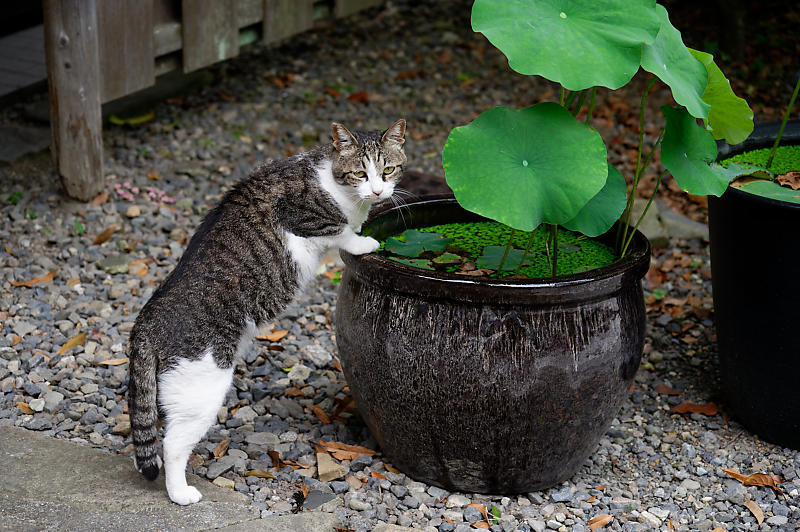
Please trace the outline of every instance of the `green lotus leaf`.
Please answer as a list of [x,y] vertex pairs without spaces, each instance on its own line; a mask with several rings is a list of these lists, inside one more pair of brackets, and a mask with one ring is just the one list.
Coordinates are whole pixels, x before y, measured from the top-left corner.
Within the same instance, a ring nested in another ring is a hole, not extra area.
[[472,9],[472,28],[482,34],[508,57],[510,68],[525,75],[538,75],[559,83],[569,90],[581,90],[595,85],[616,89],[626,84],[639,69],[642,44],[652,42],[656,37],[660,24],[655,8],[655,0],[605,0],[600,7],[595,0],[476,0]]
[[800,204],[800,190],[793,190],[789,188],[781,186],[774,181],[754,181],[740,187],[741,190],[771,199],[793,203]]
[[705,67],[697,60],[683,43],[680,32],[670,23],[667,11],[663,6],[657,4],[656,8],[662,25],[654,42],[642,46],[641,65],[643,69],[653,74],[670,87],[673,97],[677,103],[686,107],[690,114],[697,118],[704,118],[708,117],[710,105],[703,101],[703,94],[707,84],[708,78]]
[[674,108],[665,104],[661,109],[666,119],[665,135],[661,147],[661,162],[672,175],[680,187],[691,194],[720,196],[728,186],[728,179],[710,168],[709,164],[715,160],[717,153],[716,144],[709,132],[697,124],[696,120],[684,108]]
[[768,170],[759,166],[742,163],[730,162],[727,167],[715,163],[710,166],[711,170],[724,177],[728,183],[742,176],[748,176],[762,179],[773,180],[774,174]]
[[619,218],[626,207],[627,199],[626,181],[620,172],[613,166],[609,164],[607,181],[603,188],[581,209],[576,217],[561,225],[566,228],[583,234],[590,237],[596,237],[606,232]]
[[524,251],[514,248],[510,249],[504,261],[503,260],[507,246],[484,246],[483,253],[477,260],[476,265],[479,268],[484,268],[494,270],[499,270],[502,261],[502,270],[507,271],[517,269],[525,257],[525,265],[531,257],[530,253],[526,255]]
[[706,122],[709,127],[714,138],[718,140],[724,139],[730,144],[737,144],[745,140],[753,130],[753,113],[746,101],[736,96],[731,87],[730,83],[719,68],[714,62],[711,54],[695,50],[689,49],[693,56],[701,62],[707,70],[708,80],[702,99],[711,106]]
[[599,134],[584,124],[577,121],[562,107],[553,103],[541,103],[519,111],[504,107],[495,107],[484,112],[469,125],[453,128],[443,149],[443,164],[448,184],[463,208],[500,222],[519,230],[530,231],[542,223],[561,224],[575,217],[580,209],[604,186],[608,171],[605,146]]
[[401,259],[397,257],[389,257],[389,259],[397,262],[418,268],[430,270],[435,270],[431,265],[431,261],[424,259],[413,259],[415,258],[407,259]]
[[385,243],[384,249],[394,254],[409,257],[417,257],[425,251],[432,251],[436,252],[445,250],[447,245],[454,240],[451,238],[443,238],[439,233],[422,232],[412,229],[408,229],[397,238],[388,238]]

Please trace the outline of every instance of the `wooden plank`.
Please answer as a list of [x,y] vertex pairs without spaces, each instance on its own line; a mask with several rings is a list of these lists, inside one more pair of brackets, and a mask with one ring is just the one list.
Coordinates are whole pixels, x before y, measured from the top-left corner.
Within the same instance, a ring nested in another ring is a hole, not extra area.
[[265,43],[273,43],[312,28],[314,15],[314,0],[264,0],[263,38]]
[[235,0],[182,0],[183,60],[184,72],[189,72],[238,55],[238,28],[236,22],[236,7]]
[[236,0],[237,18],[237,27],[242,28],[262,22],[264,13],[264,4],[263,0]]
[[97,12],[100,72],[102,81],[101,88],[101,101],[106,102],[127,95],[136,91],[153,85],[155,81],[154,65],[153,2],[131,2],[127,0],[103,0],[97,4]]
[[381,4],[381,0],[335,0],[334,15],[336,17],[345,17],[364,9]]
[[182,26],[180,22],[165,22],[156,25],[153,29],[154,51],[154,56],[159,57],[166,54],[178,51],[182,48],[183,43]]
[[67,195],[85,201],[92,199],[104,188],[101,103],[100,98],[100,75],[98,45],[96,0],[43,0],[46,60],[48,76],[52,140],[51,148],[62,183]]

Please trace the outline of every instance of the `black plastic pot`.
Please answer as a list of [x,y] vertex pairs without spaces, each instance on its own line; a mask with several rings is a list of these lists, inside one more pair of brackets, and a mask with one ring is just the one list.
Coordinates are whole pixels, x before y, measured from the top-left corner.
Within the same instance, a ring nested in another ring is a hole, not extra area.
[[[483,280],[413,268],[374,254],[359,256],[342,253],[346,268],[341,283],[336,313],[337,344],[344,372],[360,413],[391,463],[413,478],[453,490],[516,494],[546,488],[572,476],[594,449],[626,397],[641,358],[645,326],[645,313],[641,281],[649,266],[650,243],[637,232],[629,256],[609,266],[581,274],[547,279]],[[388,208],[378,213],[366,227],[378,239],[412,227],[482,219],[462,209],[453,199],[422,199],[403,208]]]
[[[800,282],[800,205],[769,199],[729,187],[721,198],[709,197],[709,220],[713,293],[723,393],[730,413],[747,428],[763,439],[785,446],[800,449]],[[720,145],[719,159],[750,150],[771,147],[777,134],[779,123],[760,124],[746,141],[736,146]],[[781,145],[800,144],[800,121],[788,122]]]

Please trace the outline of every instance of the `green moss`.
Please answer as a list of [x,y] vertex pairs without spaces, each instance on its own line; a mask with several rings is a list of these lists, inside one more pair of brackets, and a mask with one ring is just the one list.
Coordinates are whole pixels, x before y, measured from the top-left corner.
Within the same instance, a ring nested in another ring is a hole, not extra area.
[[[779,175],[795,170],[800,170],[800,145],[792,146],[781,146],[777,149],[775,157],[770,171]],[[771,148],[764,148],[745,152],[723,160],[721,164],[727,167],[728,163],[733,162],[747,163],[763,167],[765,167],[769,154]]]
[[[602,243],[571,231],[559,228],[558,275],[565,275],[577,273],[605,266],[615,261],[617,257],[612,248]],[[496,245],[506,246],[512,232],[508,226],[495,222],[477,222],[475,223],[456,223],[420,228],[419,231],[440,233],[444,238],[454,238],[451,247],[462,251],[474,263],[481,255],[485,246]],[[550,277],[550,268],[545,245],[548,235],[548,229],[541,227],[533,232],[533,242],[526,260],[530,264],[522,267],[519,273],[528,277]],[[524,250],[530,237],[530,232],[516,231],[513,246]],[[458,267],[449,267],[447,271],[456,271]],[[504,272],[504,275],[514,275],[514,272]]]

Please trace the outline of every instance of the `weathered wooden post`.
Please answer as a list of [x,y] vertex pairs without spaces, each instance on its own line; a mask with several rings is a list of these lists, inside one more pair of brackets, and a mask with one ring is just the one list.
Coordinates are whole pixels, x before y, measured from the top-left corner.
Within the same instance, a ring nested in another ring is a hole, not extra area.
[[66,195],[88,202],[104,188],[100,81],[96,0],[43,0],[46,59],[48,77],[52,142],[51,149]]

